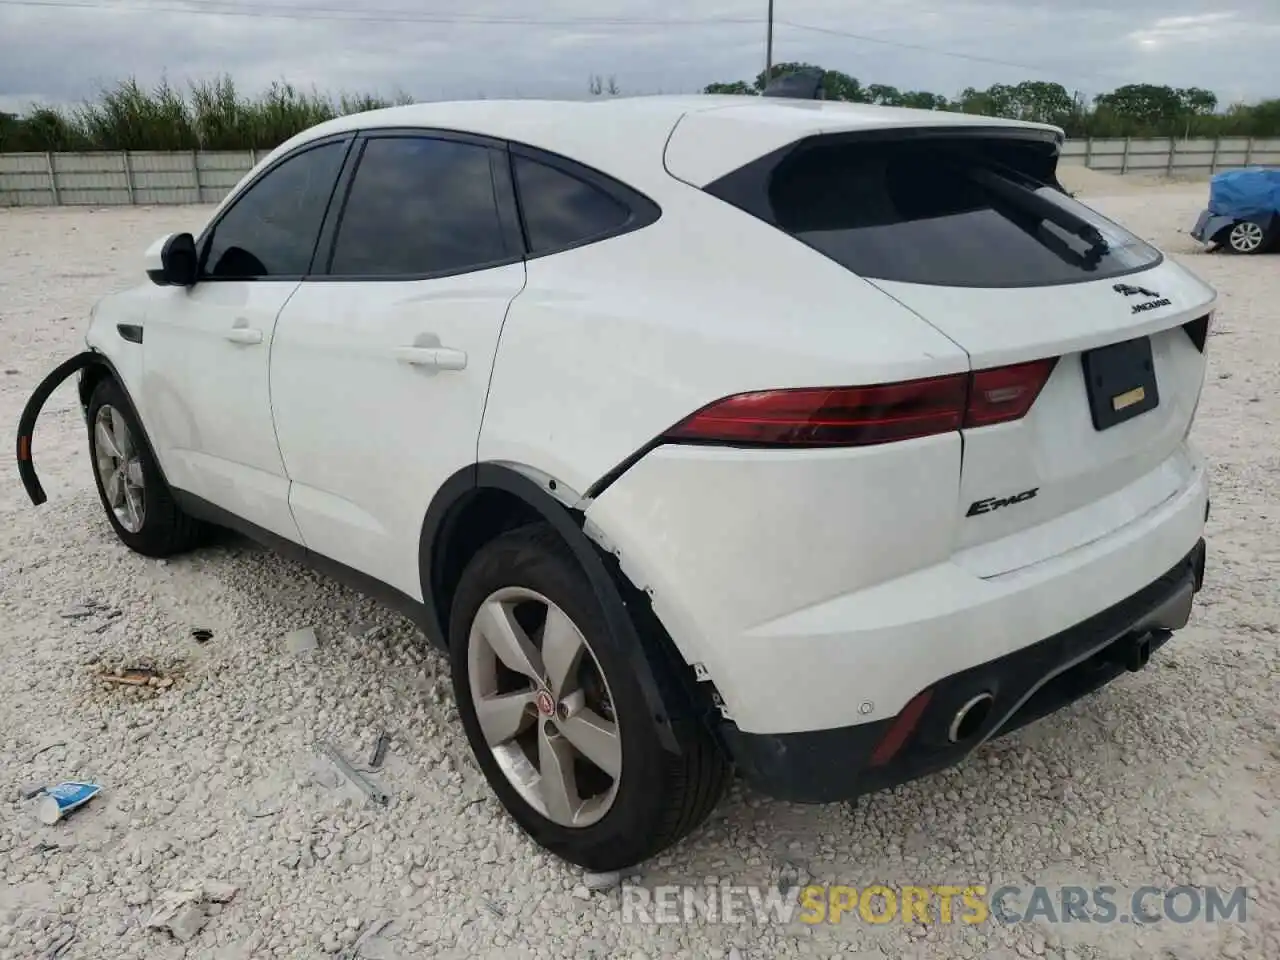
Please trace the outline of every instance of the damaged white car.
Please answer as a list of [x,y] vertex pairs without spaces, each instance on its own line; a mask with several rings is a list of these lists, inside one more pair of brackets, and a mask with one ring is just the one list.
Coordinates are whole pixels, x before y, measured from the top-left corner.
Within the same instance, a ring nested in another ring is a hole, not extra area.
[[126,546],[153,557],[195,548],[209,524],[231,527],[381,596],[412,617],[450,657],[459,713],[480,766],[511,815],[542,846],[597,871],[633,865],[681,839],[709,815],[734,768],[764,793],[800,801],[836,801],[924,775],[1136,668],[1186,622],[1204,570],[1208,475],[1188,437],[1199,400],[1215,291],[1154,248],[1066,195],[1056,180],[1060,129],[963,115],[776,98],[654,97],[578,103],[488,101],[407,106],[334,119],[286,142],[254,168],[197,233],[162,237],[145,256],[146,282],[97,305],[84,352],[52,372],[30,401],[18,430],[18,463],[33,502],[43,502],[31,445],[40,406],[61,380],[78,373],[95,481],[110,524]]

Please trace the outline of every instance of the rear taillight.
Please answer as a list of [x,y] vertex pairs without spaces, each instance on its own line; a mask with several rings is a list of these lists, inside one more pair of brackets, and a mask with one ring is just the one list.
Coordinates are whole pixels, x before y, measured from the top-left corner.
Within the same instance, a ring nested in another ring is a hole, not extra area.
[[790,447],[862,446],[923,437],[1015,420],[1025,416],[1052,372],[1056,358],[962,374],[860,387],[809,388],[761,391],[734,395],[710,404],[666,431],[663,441]]
[[1029,411],[1048,379],[1056,363],[1056,357],[1022,364],[976,371],[972,374],[964,426],[972,428],[1020,419]]

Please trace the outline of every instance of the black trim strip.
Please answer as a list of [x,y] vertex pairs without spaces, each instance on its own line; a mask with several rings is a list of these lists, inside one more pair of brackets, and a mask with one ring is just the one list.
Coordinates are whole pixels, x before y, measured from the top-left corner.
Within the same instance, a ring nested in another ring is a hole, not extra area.
[[509,251],[517,252],[522,259],[527,255],[528,249],[527,237],[515,189],[514,174],[510,152],[505,145],[500,148],[493,148],[490,154],[492,179],[505,246]]
[[93,351],[86,351],[72,357],[55,367],[37,386],[29,398],[19,418],[16,441],[16,456],[20,478],[29,498],[34,505],[39,506],[47,501],[47,496],[38,478],[32,458],[32,441],[35,425],[44,404],[56,389],[73,374],[100,361],[100,355]]
[[584,499],[589,500],[597,499],[614,483],[637,463],[655,449],[671,441],[660,435],[649,441],[629,455],[590,485],[584,495]]
[[[95,366],[100,367],[117,383],[128,407],[128,411],[138,423],[142,423],[137,407],[123,379],[110,359],[96,350],[90,349],[76,355],[54,368],[35,389],[28,400],[19,419],[17,438],[17,457],[19,473],[25,490],[34,505],[38,506],[46,502],[47,497],[34,468],[32,443],[35,425],[43,406],[59,385],[75,373]],[[141,439],[158,470],[164,470],[144,429]],[[79,398],[82,406],[88,401],[81,386]],[[162,481],[167,485],[167,478],[162,475]]]
[[430,636],[430,618],[427,608],[420,602],[392,586],[248,521],[198,496],[182,490],[173,489],[174,497],[180,507],[190,516],[234,531],[282,556],[304,565],[384,604],[405,616]]
[[364,144],[358,137],[352,140],[338,174],[321,222],[305,279],[319,272],[327,271],[337,231]]
[[1183,324],[1182,327],[1200,354],[1205,352],[1211,317],[1208,313]]

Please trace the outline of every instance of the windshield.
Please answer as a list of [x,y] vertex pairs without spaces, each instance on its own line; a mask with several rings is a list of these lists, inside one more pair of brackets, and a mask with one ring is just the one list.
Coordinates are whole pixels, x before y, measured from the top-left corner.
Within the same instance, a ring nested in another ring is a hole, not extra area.
[[866,278],[936,285],[975,287],[1035,286],[1104,279],[1151,266],[1162,259],[1157,250],[1056,188],[1024,180],[1015,170],[1002,171],[969,145],[963,147],[935,141],[917,140],[873,143],[843,142],[807,147],[781,161],[770,176],[767,191],[770,218],[780,228]]

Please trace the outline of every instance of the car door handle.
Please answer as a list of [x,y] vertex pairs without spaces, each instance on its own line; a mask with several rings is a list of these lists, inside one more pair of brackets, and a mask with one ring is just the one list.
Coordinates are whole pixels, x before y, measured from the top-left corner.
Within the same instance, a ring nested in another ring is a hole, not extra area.
[[393,353],[397,360],[412,365],[429,367],[439,370],[463,370],[467,363],[467,355],[464,351],[439,347],[402,346],[393,349]]
[[225,334],[225,338],[229,341],[234,343],[251,345],[263,343],[263,335],[260,330],[246,327],[237,327],[230,328]]

